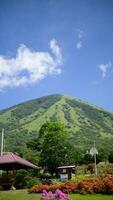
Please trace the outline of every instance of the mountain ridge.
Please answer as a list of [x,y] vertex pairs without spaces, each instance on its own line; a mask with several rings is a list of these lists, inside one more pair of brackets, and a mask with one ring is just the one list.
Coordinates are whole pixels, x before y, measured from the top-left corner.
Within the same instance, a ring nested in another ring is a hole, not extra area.
[[89,103],[83,100],[69,96],[67,96],[60,94],[53,94],[24,102],[6,109],[0,110],[0,129],[5,128],[5,133],[6,148],[9,151],[14,151],[14,150],[18,152],[18,148],[26,148],[27,141],[33,138],[38,137],[38,133],[40,128],[45,122],[50,121],[59,121],[63,122],[68,132],[70,139],[71,144],[84,150],[91,147],[93,145],[93,141],[96,140],[97,146],[100,150],[102,148],[108,151],[113,147],[113,113],[109,112],[104,109]]
[[20,105],[25,103],[25,104],[30,102],[33,101],[38,100],[45,97],[54,96],[58,95],[63,97],[72,98],[87,104],[89,104],[98,109],[103,110],[105,111],[113,114],[113,112],[108,110],[107,109],[100,106],[97,106],[97,105],[83,99],[78,98],[74,96],[67,95],[63,94],[56,93],[54,94],[45,95],[40,97],[35,98],[20,102],[11,106],[5,107],[7,108],[0,109],[0,112],[5,112],[3,111],[8,110],[12,108]]

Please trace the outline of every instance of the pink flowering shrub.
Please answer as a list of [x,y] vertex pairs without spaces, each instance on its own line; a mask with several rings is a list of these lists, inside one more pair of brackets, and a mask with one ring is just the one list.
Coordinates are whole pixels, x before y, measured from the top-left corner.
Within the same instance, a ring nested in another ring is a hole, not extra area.
[[29,190],[30,193],[42,193],[44,189],[47,192],[52,192],[61,191],[65,193],[76,193],[85,194],[98,193],[109,194],[113,194],[113,175],[106,175],[106,177],[102,177],[89,179],[85,179],[77,183],[75,182],[69,181],[65,183],[60,184],[42,185],[39,186],[39,185],[34,186],[30,189]]
[[107,175],[103,180],[104,184],[104,193],[109,194],[113,194],[113,175],[109,175],[111,174]]
[[43,192],[41,198],[41,200],[71,200],[68,195],[62,192],[61,190],[57,189],[54,193],[50,191],[48,193],[45,189]]

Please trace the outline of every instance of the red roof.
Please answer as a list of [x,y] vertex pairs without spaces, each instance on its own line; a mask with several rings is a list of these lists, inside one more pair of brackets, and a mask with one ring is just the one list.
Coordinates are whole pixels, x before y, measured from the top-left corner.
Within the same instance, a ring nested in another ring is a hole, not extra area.
[[15,154],[10,152],[11,153],[2,154],[4,155],[0,156],[0,169],[4,169],[7,168],[5,169],[9,168],[8,169],[13,167],[14,168],[21,168],[19,169],[27,168],[31,168],[38,169],[38,167],[30,162],[22,158]]

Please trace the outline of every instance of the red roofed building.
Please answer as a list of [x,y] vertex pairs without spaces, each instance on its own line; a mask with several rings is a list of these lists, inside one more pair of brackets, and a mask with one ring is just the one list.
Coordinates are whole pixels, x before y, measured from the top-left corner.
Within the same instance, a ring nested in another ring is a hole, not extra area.
[[[0,156],[0,170],[6,171],[7,172],[6,175],[0,178],[0,186],[5,187],[3,188],[9,189],[11,187],[12,183],[12,178],[16,177],[15,176],[15,174],[16,170],[21,169],[34,169],[38,170],[40,168],[30,162],[24,159],[13,153],[9,152],[10,153],[6,153]],[[8,171],[12,171],[13,172],[12,175],[8,173]]]
[[6,170],[21,169],[27,169],[29,168],[38,169],[38,167],[30,162],[24,159],[13,153],[9,152],[9,153],[4,154],[1,156],[0,157],[0,170]]

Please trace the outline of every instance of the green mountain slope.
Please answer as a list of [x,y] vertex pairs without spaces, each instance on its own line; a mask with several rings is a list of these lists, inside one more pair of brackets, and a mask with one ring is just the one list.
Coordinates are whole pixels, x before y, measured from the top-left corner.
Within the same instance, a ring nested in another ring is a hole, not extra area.
[[100,149],[104,149],[109,152],[113,146],[113,114],[95,106],[81,100],[71,97],[60,95],[50,95],[48,96],[29,101],[12,107],[4,110],[0,111],[0,129],[5,128],[5,147],[6,151],[17,151],[18,153],[18,148],[22,147],[26,147],[26,143],[32,138],[37,136],[40,128],[46,121],[59,121],[64,122],[65,126],[68,130],[71,143],[76,146],[83,149],[89,149],[92,145],[94,140],[96,140],[97,146]]

